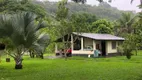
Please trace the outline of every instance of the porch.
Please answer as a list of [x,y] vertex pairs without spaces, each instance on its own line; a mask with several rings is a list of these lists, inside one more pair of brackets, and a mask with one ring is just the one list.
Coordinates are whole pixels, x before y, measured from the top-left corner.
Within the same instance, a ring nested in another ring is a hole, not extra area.
[[[95,34],[95,35],[91,33],[89,34],[90,33],[85,33],[81,34],[73,33],[72,35],[71,33],[68,37],[69,37],[68,39],[70,40],[68,40],[70,43],[70,47],[72,50],[72,54],[75,55],[85,55],[94,54],[94,50],[98,49],[99,50],[101,51],[101,55],[103,56],[107,56],[109,54],[117,53],[117,50],[118,44],[122,44],[122,40],[123,42],[124,38],[122,38],[111,35],[105,34],[107,35],[103,34]],[[55,47],[55,51],[59,50],[58,49],[57,45],[58,46],[56,43]],[[61,39],[61,38],[56,41],[58,42],[62,42]],[[65,37],[64,35],[65,42],[67,39],[67,35]]]

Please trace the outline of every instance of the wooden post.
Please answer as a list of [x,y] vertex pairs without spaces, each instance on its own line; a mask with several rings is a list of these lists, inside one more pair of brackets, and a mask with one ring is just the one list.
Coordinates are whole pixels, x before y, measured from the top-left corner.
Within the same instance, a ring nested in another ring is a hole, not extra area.
[[94,39],[93,42],[93,50],[96,50],[96,44]]
[[81,37],[81,50],[83,50],[84,44],[83,45],[84,41],[83,43],[83,37]]
[[55,44],[55,52],[59,51],[58,50],[58,47],[56,42]]
[[73,38],[73,34],[71,34],[71,46],[72,52],[74,49],[74,43]]

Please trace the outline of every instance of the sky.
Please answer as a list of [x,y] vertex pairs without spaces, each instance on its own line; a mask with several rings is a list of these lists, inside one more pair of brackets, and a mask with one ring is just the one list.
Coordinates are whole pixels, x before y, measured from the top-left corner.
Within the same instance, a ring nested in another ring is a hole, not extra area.
[[[134,1],[131,5],[130,0],[112,0],[111,4],[110,2],[109,4],[114,7],[116,7],[121,10],[132,10],[138,12],[142,11],[137,7],[140,3],[140,1],[138,0],[134,0]],[[95,0],[87,0],[87,3],[86,4],[94,5],[98,5],[100,3]],[[62,1],[60,0],[47,0],[50,1]],[[45,0],[40,0],[43,1]],[[71,0],[69,0],[69,1],[70,1]]]

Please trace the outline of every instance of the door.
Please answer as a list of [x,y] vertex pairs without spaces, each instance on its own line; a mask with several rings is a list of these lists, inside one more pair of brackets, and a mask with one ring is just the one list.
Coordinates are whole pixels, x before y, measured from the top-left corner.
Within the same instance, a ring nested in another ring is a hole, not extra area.
[[101,53],[102,51],[102,56],[106,56],[106,42],[105,41],[101,41],[102,50]]
[[96,44],[96,49],[100,49],[100,44]]

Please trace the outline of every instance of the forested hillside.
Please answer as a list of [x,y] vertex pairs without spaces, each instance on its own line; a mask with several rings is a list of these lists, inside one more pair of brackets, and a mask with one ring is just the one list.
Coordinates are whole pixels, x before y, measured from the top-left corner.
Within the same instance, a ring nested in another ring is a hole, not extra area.
[[[71,35],[69,35],[73,32],[76,32],[80,34],[83,33],[111,34],[125,38],[125,40],[122,45],[118,46],[119,52],[126,55],[128,59],[130,59],[133,51],[135,51],[137,56],[137,50],[141,49],[142,47],[142,12],[138,13],[134,15],[134,13],[129,11],[121,11],[116,8],[112,7],[107,3],[103,2],[97,6],[93,6],[85,4],[79,3],[68,3],[67,0],[63,0],[58,2],[42,2],[35,0],[0,0],[0,45],[2,45],[2,50],[6,49],[5,50],[7,54],[12,57],[13,57],[16,63],[15,63],[16,70],[18,67],[22,68],[22,59],[24,52],[29,52],[32,59],[36,54],[36,56],[42,58],[43,60],[43,53],[52,53],[56,50],[54,48],[58,38],[62,38],[62,42],[58,48],[61,49],[67,49],[71,47],[71,44],[69,39]],[[64,35],[67,35],[68,39],[65,39]]]
[[[69,10],[69,14],[71,15],[73,13],[81,12],[85,12],[89,13],[94,14],[98,17],[96,18],[103,18],[111,20],[115,20],[119,18],[121,16],[122,12],[123,12],[125,11],[121,11],[114,7],[111,7],[108,3],[104,2],[105,3],[100,3],[99,6],[93,6],[85,4],[82,4],[72,3],[71,2],[66,5],[67,6]],[[51,2],[47,1],[45,2],[33,1],[33,3],[43,6],[46,10],[48,14],[52,14],[54,16],[57,10],[57,5],[59,4],[55,2]]]

